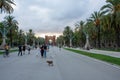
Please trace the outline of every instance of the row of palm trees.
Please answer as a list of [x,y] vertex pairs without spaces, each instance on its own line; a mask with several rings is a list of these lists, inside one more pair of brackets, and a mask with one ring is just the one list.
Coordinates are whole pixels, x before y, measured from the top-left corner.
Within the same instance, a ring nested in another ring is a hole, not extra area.
[[39,37],[37,38],[36,38],[34,33],[31,28],[30,30],[29,28],[29,32],[27,33],[26,34],[23,30],[19,30],[19,26],[18,26],[19,24],[17,20],[16,20],[14,16],[11,16],[12,12],[13,14],[14,9],[13,9],[12,5],[15,5],[14,0],[0,0],[0,13],[2,14],[3,12],[9,14],[8,16],[4,17],[4,21],[0,21],[0,42],[2,46],[2,40],[3,42],[3,47],[6,43],[6,39],[7,40],[7,44],[10,44],[11,48],[13,46],[17,46],[19,44],[26,44],[33,45],[33,43],[36,44],[41,44],[39,43],[43,44],[44,43],[44,39]]
[[6,42],[12,47],[13,46],[18,46],[20,44],[27,44],[32,45],[35,44],[33,45],[39,44],[43,44],[44,43],[44,39],[39,37],[37,38],[36,38],[34,33],[32,29],[29,29],[29,32],[24,32],[21,28],[19,31],[19,26],[18,21],[15,19],[16,18],[10,15],[4,17],[4,21],[0,22],[0,34],[1,32],[0,37],[0,42],[2,45],[2,41],[6,40],[5,41],[4,45]]
[[71,33],[73,37],[74,35],[74,38],[72,40],[72,46],[78,47],[81,46],[79,47],[84,47],[86,39],[86,34],[89,35],[89,39],[91,47],[100,48],[120,48],[120,0],[106,0],[106,5],[105,5],[102,7],[101,7],[100,11],[96,11],[92,13],[90,17],[84,22],[85,21],[82,21],[75,23],[75,28],[73,31],[70,26],[65,27],[64,31],[63,32],[63,36],[60,36],[57,40],[57,42],[65,45],[70,46],[70,40],[69,42],[70,38],[69,36]]

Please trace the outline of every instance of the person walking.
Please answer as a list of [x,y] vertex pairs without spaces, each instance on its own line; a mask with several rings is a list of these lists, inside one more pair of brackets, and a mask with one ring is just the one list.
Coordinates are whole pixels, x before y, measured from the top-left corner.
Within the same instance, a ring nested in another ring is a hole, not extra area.
[[18,48],[19,48],[18,56],[21,54],[22,57],[22,46],[20,44]]
[[47,46],[45,44],[44,46],[44,58],[48,57],[46,55],[47,50]]
[[30,50],[31,50],[30,46],[28,46],[28,54],[30,54]]
[[6,53],[2,56],[6,57],[9,57],[9,46],[7,44],[4,46],[5,52]]
[[42,59],[43,58],[44,50],[44,46],[41,46],[40,49]]
[[26,46],[24,44],[23,47],[23,54],[25,55]]
[[38,45],[36,54],[37,58],[40,54],[40,47]]

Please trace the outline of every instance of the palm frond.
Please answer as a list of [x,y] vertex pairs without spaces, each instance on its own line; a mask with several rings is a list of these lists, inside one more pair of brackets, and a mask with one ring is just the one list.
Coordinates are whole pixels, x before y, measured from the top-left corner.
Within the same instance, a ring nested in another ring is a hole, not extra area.
[[99,9],[102,10],[103,10],[107,8],[112,9],[113,9],[112,5],[111,4],[107,4],[103,6]]

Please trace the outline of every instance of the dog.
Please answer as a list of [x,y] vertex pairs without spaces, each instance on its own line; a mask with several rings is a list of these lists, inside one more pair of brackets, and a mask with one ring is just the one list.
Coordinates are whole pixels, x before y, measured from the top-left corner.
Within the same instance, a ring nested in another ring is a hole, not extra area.
[[53,62],[54,61],[50,60],[45,61],[48,63],[48,66],[53,66]]

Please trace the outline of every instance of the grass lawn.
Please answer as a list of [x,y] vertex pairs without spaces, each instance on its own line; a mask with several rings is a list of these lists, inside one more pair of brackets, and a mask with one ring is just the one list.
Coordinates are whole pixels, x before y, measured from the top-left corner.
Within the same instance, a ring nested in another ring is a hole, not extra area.
[[113,57],[105,55],[92,53],[82,51],[68,48],[64,48],[64,49],[77,53],[91,57],[97,59],[107,62],[118,65],[120,66],[120,58]]
[[101,48],[97,50],[102,50],[111,51],[120,52],[120,48],[118,49],[111,49],[113,48],[109,49],[105,48]]

